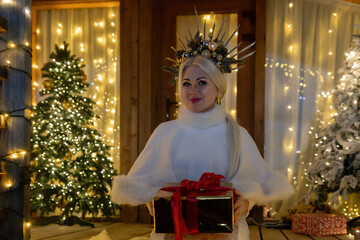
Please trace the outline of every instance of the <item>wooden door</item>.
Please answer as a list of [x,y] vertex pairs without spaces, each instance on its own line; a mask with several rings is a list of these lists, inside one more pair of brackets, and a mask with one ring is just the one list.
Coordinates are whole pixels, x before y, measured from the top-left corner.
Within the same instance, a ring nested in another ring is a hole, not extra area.
[[[176,46],[176,16],[181,15],[194,15],[194,7],[196,7],[199,14],[220,13],[218,14],[229,13],[238,13],[238,22],[241,26],[238,33],[238,42],[242,41],[245,46],[255,41],[256,37],[255,33],[256,5],[256,1],[249,0],[239,1],[233,1],[229,0],[219,1],[210,0],[204,1],[192,1],[188,0],[178,1],[174,1],[158,0],[155,9],[157,9],[157,20],[160,24],[154,27],[158,28],[155,32],[161,34],[161,41],[160,48],[161,56],[158,60],[155,67],[159,70],[153,73],[158,75],[153,79],[158,79],[156,87],[161,90],[155,98],[155,106],[158,113],[155,120],[156,124],[170,119],[174,119],[175,111],[175,86],[168,83],[171,78],[170,74],[161,71],[161,66],[170,64],[165,58],[170,57],[175,58],[175,55],[170,46]],[[254,135],[255,90],[255,57],[253,56],[246,60],[246,66],[238,71],[237,82],[238,95],[237,98],[237,121],[248,130],[251,135]]]

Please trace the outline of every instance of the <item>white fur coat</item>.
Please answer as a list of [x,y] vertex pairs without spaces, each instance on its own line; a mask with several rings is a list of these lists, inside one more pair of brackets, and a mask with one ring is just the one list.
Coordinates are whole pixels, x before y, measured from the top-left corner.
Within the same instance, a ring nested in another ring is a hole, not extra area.
[[[229,151],[226,136],[226,122],[224,110],[217,106],[207,113],[193,113],[183,107],[180,111],[179,119],[160,124],[152,135],[127,176],[117,176],[114,180],[111,195],[111,200],[116,203],[134,205],[145,203],[152,200],[158,190],[166,183],[179,182],[183,179],[198,180],[203,172],[213,172],[226,176],[229,164]],[[239,126],[241,136],[240,165],[233,179],[227,179],[237,189],[241,192],[244,197],[254,203],[260,204],[287,198],[293,193],[293,189],[284,176],[271,170],[261,156],[252,138],[245,129]]]

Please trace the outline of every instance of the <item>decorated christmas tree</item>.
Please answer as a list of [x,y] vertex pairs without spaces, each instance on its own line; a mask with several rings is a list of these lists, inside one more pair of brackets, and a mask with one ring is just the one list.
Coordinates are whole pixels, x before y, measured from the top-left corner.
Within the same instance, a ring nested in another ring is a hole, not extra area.
[[86,81],[86,76],[82,69],[86,66],[75,55],[71,55],[66,42],[61,46],[55,45],[55,51],[50,54],[50,61],[46,63],[42,69],[43,87],[40,91],[43,100],[33,107],[31,145],[32,150],[31,155],[32,174],[31,191],[31,212],[39,211],[42,215],[60,210],[60,216],[57,222],[61,224],[73,224],[78,214],[83,218],[88,214],[96,217],[100,212],[106,217],[114,214],[115,206],[110,200],[109,192],[113,177],[116,173],[109,156],[109,146],[103,143],[101,135],[92,125],[96,117],[93,108],[95,103],[90,98],[82,96],[89,85]]
[[[344,66],[340,71],[341,77],[336,87],[332,92],[333,106],[334,111],[330,124],[325,127],[319,129],[315,135],[317,142],[315,152],[315,158],[307,173],[311,192],[317,193],[319,202],[324,202],[328,200],[331,204],[338,204],[340,196],[344,202],[348,193],[360,193],[360,94],[360,35],[354,35],[353,40],[352,47],[345,52],[345,62]],[[330,199],[327,198],[331,192]]]

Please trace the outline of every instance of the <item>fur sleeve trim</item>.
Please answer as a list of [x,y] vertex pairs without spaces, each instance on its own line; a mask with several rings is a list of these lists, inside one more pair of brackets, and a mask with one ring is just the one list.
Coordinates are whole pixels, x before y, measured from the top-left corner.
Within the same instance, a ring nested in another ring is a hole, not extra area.
[[244,198],[254,202],[257,204],[263,204],[278,200],[283,200],[291,196],[294,192],[293,187],[289,184],[284,176],[278,173],[274,173],[262,184],[257,183],[259,182],[246,180],[241,181],[242,183],[233,185],[243,194]]
[[114,178],[112,186],[111,193],[111,201],[120,204],[126,204],[134,206],[138,205],[143,204],[152,200],[152,199],[160,188],[156,186],[146,183],[142,183],[135,180],[128,176],[120,175]]

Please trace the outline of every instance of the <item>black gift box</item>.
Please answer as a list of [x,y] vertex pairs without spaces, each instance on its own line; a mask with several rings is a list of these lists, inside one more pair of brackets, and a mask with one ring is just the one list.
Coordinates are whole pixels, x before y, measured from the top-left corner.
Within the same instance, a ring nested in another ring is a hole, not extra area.
[[[209,193],[201,193],[196,197],[198,210],[198,227],[199,233],[232,233],[234,228],[234,213],[233,190],[228,190],[222,195],[216,195]],[[153,200],[153,211],[155,230],[156,233],[174,233],[174,228],[171,210],[171,197],[173,193],[161,191]],[[181,196],[182,208],[182,216],[187,224],[186,207],[186,196]]]

